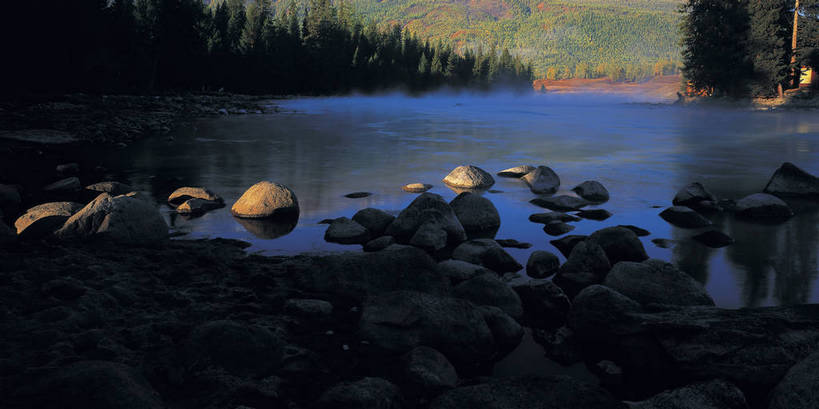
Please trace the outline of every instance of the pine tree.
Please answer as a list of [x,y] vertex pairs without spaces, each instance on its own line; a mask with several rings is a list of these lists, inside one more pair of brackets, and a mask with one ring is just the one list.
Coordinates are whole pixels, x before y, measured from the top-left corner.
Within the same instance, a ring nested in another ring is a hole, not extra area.
[[752,94],[770,96],[775,94],[778,88],[785,82],[788,75],[788,63],[790,56],[786,46],[790,33],[787,29],[790,14],[787,0],[749,0],[750,26],[748,36],[748,49],[753,67]]

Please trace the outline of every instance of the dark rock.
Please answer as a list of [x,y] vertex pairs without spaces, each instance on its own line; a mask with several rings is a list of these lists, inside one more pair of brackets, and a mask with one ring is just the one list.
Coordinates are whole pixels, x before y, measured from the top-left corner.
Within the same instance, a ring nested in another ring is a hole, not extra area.
[[586,219],[602,221],[607,219],[612,216],[612,213],[604,209],[592,209],[588,210],[582,210],[576,213],[580,217]]
[[522,165],[520,166],[514,167],[498,172],[497,175],[501,177],[514,178],[520,178],[537,169],[533,166],[527,165]]
[[47,192],[63,193],[68,192],[75,192],[81,190],[81,185],[80,180],[76,177],[70,177],[58,181],[43,187],[43,190]]
[[640,262],[648,259],[643,245],[635,233],[628,229],[617,227],[609,227],[597,231],[588,237],[588,241],[596,243],[604,250],[609,261],[613,265],[621,261],[633,261]]
[[464,299],[470,301],[476,305],[494,306],[499,308],[511,317],[518,319],[522,317],[523,313],[523,308],[521,304],[521,300],[515,291],[510,288],[507,284],[498,278],[497,274],[490,272],[469,279],[455,286],[453,293],[455,297]]
[[370,233],[372,237],[376,237],[382,235],[390,224],[395,220],[395,217],[382,210],[371,208],[367,208],[356,212],[352,219],[355,222],[366,228]]
[[502,409],[621,409],[626,407],[600,387],[586,384],[567,376],[531,376],[500,378],[487,383],[457,388],[447,392],[435,399],[430,405],[430,409],[458,409],[467,408]]
[[582,220],[575,216],[560,212],[549,212],[547,213],[541,213],[533,214],[529,216],[529,221],[536,223],[548,224],[554,221],[567,222],[574,222]]
[[64,164],[61,164],[56,166],[56,170],[58,173],[65,174],[74,174],[79,173],[79,164],[75,163],[68,163]]
[[562,253],[565,257],[569,257],[574,247],[579,243],[587,239],[589,236],[581,235],[569,235],[555,240],[551,240],[550,243]]
[[17,213],[22,200],[19,191],[16,186],[0,184],[0,209],[6,214],[10,216]]
[[484,170],[474,166],[469,165],[467,166],[459,166],[449,173],[442,181],[451,187],[467,189],[485,189],[491,187],[495,182],[492,176]]
[[151,386],[134,368],[118,363],[103,361],[80,361],[65,367],[51,371],[33,387],[31,402],[35,407],[47,409],[66,408],[109,409],[161,409],[165,407],[159,395]]
[[[713,380],[666,391],[654,396],[647,400],[630,404],[630,409],[747,409],[748,405],[742,391],[732,384],[721,380]],[[797,408],[794,406],[784,406],[781,408]],[[812,406],[804,406],[807,408]]]
[[495,360],[499,359],[516,349],[521,342],[525,333],[524,328],[514,319],[497,307],[493,306],[478,306],[479,309],[492,334],[495,345]]
[[568,298],[558,286],[552,282],[547,280],[532,280],[526,283],[513,286],[513,290],[517,293],[521,301],[525,318],[525,322],[536,328],[557,328],[565,325],[568,313],[571,307],[571,304]]
[[681,206],[674,206],[666,209],[660,213],[660,217],[672,224],[679,227],[688,228],[698,228],[712,225],[712,222],[701,215],[689,207]]
[[[113,196],[123,195],[135,190],[129,185],[114,181],[107,181],[93,184],[85,187],[85,190],[94,195],[95,197],[101,193],[107,193]],[[182,202],[176,203],[178,204]]]
[[413,184],[408,184],[402,187],[402,190],[409,193],[423,193],[431,189],[434,186],[429,184],[415,183],[411,183]]
[[27,210],[26,213],[19,217],[14,224],[17,231],[17,235],[22,239],[39,239],[50,235],[63,226],[64,223],[74,214],[78,211],[83,208],[82,204],[70,202],[53,202],[39,205]]
[[402,361],[404,365],[404,376],[409,383],[424,391],[434,392],[454,388],[458,382],[458,376],[455,369],[445,356],[436,350],[425,346],[420,346],[411,350],[402,357]]
[[176,208],[177,213],[185,215],[200,215],[208,211],[218,209],[224,207],[224,202],[220,201],[210,201],[202,199],[194,198],[185,201]]
[[385,234],[395,237],[396,241],[403,243],[409,242],[417,230],[427,221],[433,221],[441,223],[444,230],[447,234],[447,245],[455,245],[466,240],[466,232],[449,204],[439,195],[429,193],[423,193],[410,203],[389,226]]
[[501,222],[499,214],[497,210],[490,200],[476,194],[468,192],[465,192],[460,194],[449,203],[455,214],[466,232],[468,238],[494,238],[500,226]]
[[735,210],[736,216],[742,218],[766,221],[777,221],[786,219],[792,217],[793,213],[789,206],[782,200],[775,196],[764,193],[757,193],[745,197],[737,201]]
[[520,242],[514,239],[496,239],[495,241],[502,247],[508,248],[527,249],[532,247],[531,243]]
[[657,246],[657,247],[667,249],[672,248],[676,245],[676,241],[675,240],[667,239],[658,238],[650,240]]
[[316,409],[399,409],[403,407],[399,388],[390,382],[381,378],[367,377],[354,382],[342,382],[330,388],[321,395],[315,405]]
[[13,243],[15,243],[17,239],[17,235],[14,230],[1,221],[0,222],[0,246],[4,246]]
[[605,360],[598,362],[594,365],[593,370],[597,375],[602,385],[609,387],[613,387],[620,386],[623,382],[623,370],[613,362],[608,360]]
[[599,203],[608,201],[610,196],[607,190],[600,182],[594,181],[585,181],[571,190],[576,193],[582,198],[590,201]]
[[365,198],[373,195],[372,194],[371,192],[352,192],[354,193],[345,194],[344,197],[349,198]]
[[463,282],[475,277],[488,273],[492,273],[492,271],[482,266],[458,260],[448,260],[438,263],[437,270],[440,274],[449,278],[453,285]]
[[688,185],[678,191],[672,201],[673,206],[682,206],[701,211],[718,210],[718,199],[699,182],[695,182]]
[[268,374],[280,364],[284,344],[281,338],[265,328],[259,326],[242,324],[234,321],[222,320],[209,322],[198,326],[193,330],[184,351],[186,361],[191,368],[202,370],[213,367],[221,368],[234,375],[255,377]]
[[819,366],[819,352],[815,352],[810,355],[789,369],[787,373],[772,391],[769,409],[809,409],[819,407],[819,373],[816,371]]
[[545,355],[552,360],[566,366],[582,361],[582,355],[575,340],[574,332],[569,328],[565,326],[558,328],[533,329],[533,337],[537,343],[541,345],[544,349]]
[[819,197],[819,177],[812,175],[791,163],[787,162],[780,166],[773,175],[764,189],[765,193],[773,194],[778,196],[814,198]]
[[327,301],[315,299],[289,299],[285,304],[284,309],[287,313],[299,316],[314,318],[320,318],[329,316],[333,311],[333,305]]
[[329,242],[333,242],[341,244],[362,244],[368,242],[370,238],[370,233],[365,227],[345,217],[341,217],[334,220],[325,232],[324,239]]
[[63,300],[73,300],[78,298],[87,292],[87,288],[83,286],[80,281],[70,278],[57,278],[59,279],[52,280],[46,283],[42,286],[41,290],[45,295],[54,297]]
[[638,237],[643,237],[648,236],[651,234],[649,231],[636,226],[630,225],[618,225],[617,227],[625,228],[626,229],[630,230],[635,233]]
[[633,317],[627,314],[641,312],[641,306],[635,301],[606,286],[598,285],[592,285],[583,289],[572,301],[572,307],[568,318],[569,326],[575,333],[579,340],[599,344],[603,344],[615,341],[607,338],[609,337],[626,336],[632,333],[639,333],[639,318]]
[[453,259],[480,265],[499,273],[516,272],[524,268],[518,262],[493,240],[489,239],[475,239],[463,243],[454,249],[452,256]]
[[[422,224],[416,231],[410,240],[409,244],[427,251],[433,253],[443,249],[447,246],[448,233],[444,228],[443,218],[439,216],[437,217],[424,217],[429,220]],[[441,213],[433,211],[437,214]]]
[[379,251],[385,249],[395,243],[395,239],[391,236],[382,236],[367,242],[363,246],[363,250],[366,252],[372,252]]
[[558,271],[560,264],[558,257],[550,252],[546,251],[534,251],[530,256],[527,262],[526,269],[527,275],[536,279],[545,278],[555,274]]
[[580,198],[564,195],[558,195],[560,196],[546,197],[540,197],[530,200],[531,203],[537,206],[556,211],[576,211],[590,204],[590,202]]
[[691,237],[695,240],[709,247],[714,248],[719,248],[724,247],[730,245],[734,243],[734,239],[727,235],[719,231],[711,230]]
[[90,203],[69,218],[61,228],[55,232],[55,236],[61,240],[88,240],[95,239],[108,240],[122,244],[135,244],[148,245],[163,242],[168,236],[167,226],[158,210],[152,205],[144,201],[128,196],[117,196],[113,197],[106,193],[102,193]]
[[335,219],[322,219],[322,220],[317,223],[320,224],[332,224],[333,221],[335,221]]
[[576,226],[570,225],[559,221],[556,221],[545,224],[543,228],[544,232],[552,236],[559,236],[565,234],[574,230]]
[[610,263],[603,249],[595,243],[590,241],[584,241],[577,244],[573,249],[566,262],[560,268],[553,280],[556,285],[560,286],[571,299],[583,289],[591,285],[601,283],[611,268]]
[[548,194],[555,193],[558,189],[560,185],[560,179],[556,173],[551,168],[544,166],[539,166],[539,167],[521,177],[521,179],[527,183],[533,193],[540,194]]
[[642,304],[666,304],[684,306],[691,306],[700,305],[713,306],[714,302],[700,283],[671,264],[657,259],[651,259],[641,263],[631,262],[622,262],[615,264],[604,280],[603,284]]

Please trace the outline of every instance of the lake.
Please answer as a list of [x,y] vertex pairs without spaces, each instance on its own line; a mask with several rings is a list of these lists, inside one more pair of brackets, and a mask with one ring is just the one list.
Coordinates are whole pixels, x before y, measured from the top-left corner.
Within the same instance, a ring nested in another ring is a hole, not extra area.
[[[642,239],[649,256],[672,262],[704,284],[719,306],[728,308],[818,302],[817,259],[819,244],[819,209],[814,205],[799,205],[797,216],[784,223],[772,225],[743,222],[726,215],[713,216],[714,227],[736,239],[735,245],[713,250],[689,239],[704,229],[676,229],[657,216],[682,186],[699,180],[720,198],[735,199],[761,191],[776,168],[786,160],[819,175],[819,115],[810,111],[751,111],[747,109],[672,106],[638,96],[546,95],[436,95],[417,97],[398,95],[292,99],[270,102],[279,106],[280,113],[203,119],[173,132],[173,138],[148,138],[112,155],[107,165],[125,177],[124,181],[153,194],[160,201],[178,186],[204,186],[223,196],[229,206],[190,220],[179,216],[163,205],[169,225],[187,238],[221,237],[245,240],[253,245],[248,251],[269,255],[360,250],[360,246],[345,246],[324,242],[322,219],[353,215],[359,208],[374,207],[397,213],[417,196],[401,191],[403,184],[417,182],[434,184],[432,191],[450,200],[457,195],[440,181],[455,166],[469,163],[493,173],[520,164],[548,165],[561,177],[561,195],[585,180],[600,180],[608,189],[612,200],[599,206],[614,214],[605,221],[582,220],[570,234],[587,234],[604,227],[630,223],[652,232]],[[510,238],[534,244],[530,250],[507,249],[523,265],[533,250],[547,250],[559,255],[540,225],[528,221],[529,214],[547,211],[528,203],[535,195],[518,179],[496,178],[495,193],[484,193],[500,211],[502,224],[496,238]],[[263,179],[285,184],[297,193],[302,212],[296,228],[267,228],[241,223],[230,215],[229,207],[249,186]],[[658,237],[677,241],[672,249],[659,248],[650,241]],[[373,192],[371,197],[350,200],[343,195],[358,191]]]

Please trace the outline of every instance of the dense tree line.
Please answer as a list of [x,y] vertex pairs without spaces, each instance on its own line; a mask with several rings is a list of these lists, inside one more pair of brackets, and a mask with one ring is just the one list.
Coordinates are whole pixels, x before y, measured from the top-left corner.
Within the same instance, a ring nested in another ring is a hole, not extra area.
[[793,84],[799,67],[807,65],[817,67],[819,52],[819,0],[800,0],[798,40],[795,55],[792,46],[793,23],[795,2],[791,0],[687,0],[681,8],[684,17],[682,22],[683,74],[697,92],[703,92],[710,95],[743,96],[771,96]]
[[401,87],[417,91],[443,86],[485,88],[496,85],[527,87],[531,86],[532,68],[505,50],[455,50],[448,44],[422,41],[397,26],[381,29],[375,24],[364,24],[344,1],[317,0],[274,6],[273,0],[226,0],[205,4],[200,0],[33,0],[16,5],[5,13],[4,39],[14,38],[7,55],[14,64],[6,82],[7,93],[88,91],[95,92],[151,92],[171,90],[225,90],[251,93],[322,94]]

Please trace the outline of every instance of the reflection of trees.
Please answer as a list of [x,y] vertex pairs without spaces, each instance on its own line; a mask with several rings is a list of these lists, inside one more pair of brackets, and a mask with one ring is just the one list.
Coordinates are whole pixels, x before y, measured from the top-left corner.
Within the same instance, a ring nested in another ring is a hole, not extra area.
[[815,211],[801,214],[790,221],[782,228],[777,240],[778,248],[777,255],[774,259],[772,266],[776,274],[774,282],[774,296],[778,303],[784,305],[805,303],[809,301],[813,285],[819,273],[817,262],[817,248],[819,248],[819,212]]
[[769,284],[770,262],[777,252],[776,238],[777,226],[751,223],[739,220],[730,220],[728,223],[729,235],[735,239],[735,244],[726,248],[726,255],[733,265],[739,267],[739,271],[744,272],[745,278],[737,277],[742,286],[742,295],[743,305],[749,307],[759,306],[768,296]]
[[707,285],[709,274],[709,259],[713,254],[714,250],[688,238],[701,230],[680,229],[682,228],[672,227],[672,238],[678,242],[672,250],[672,263],[676,265],[680,270],[686,273],[704,285]]

